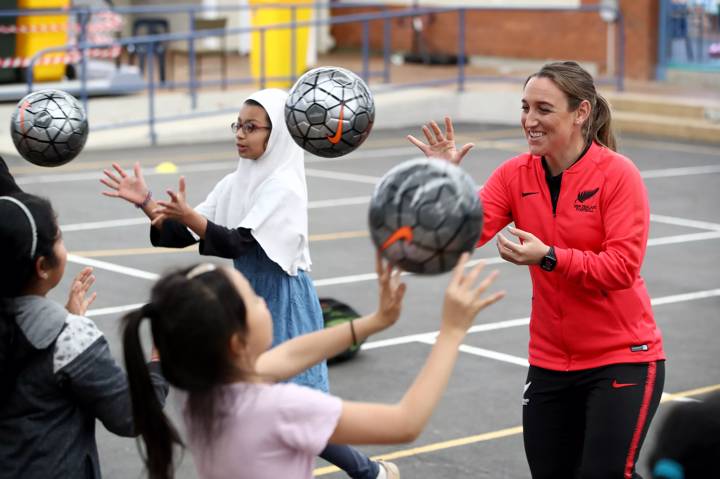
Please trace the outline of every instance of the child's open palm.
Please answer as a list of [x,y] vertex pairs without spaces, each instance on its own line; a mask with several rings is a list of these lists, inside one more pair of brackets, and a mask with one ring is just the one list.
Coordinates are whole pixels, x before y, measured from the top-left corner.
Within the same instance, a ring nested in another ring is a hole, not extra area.
[[85,267],[73,280],[70,291],[66,308],[70,313],[81,316],[84,316],[87,311],[88,307],[92,304],[96,297],[96,293],[94,292],[88,296],[87,294],[90,288],[93,284],[95,280],[92,267]]
[[499,274],[497,270],[493,271],[475,286],[485,265],[481,262],[465,275],[464,269],[469,257],[469,253],[464,253],[453,271],[452,279],[446,290],[443,308],[442,328],[446,328],[464,335],[472,324],[476,315],[483,309],[501,299],[505,295],[504,291],[486,295],[484,294]]
[[106,196],[120,198],[136,205],[142,204],[148,196],[148,188],[143,177],[139,162],[135,162],[133,169],[134,176],[129,176],[125,170],[116,163],[111,164],[117,173],[117,175],[110,170],[106,169],[103,171],[106,177],[99,180],[112,191],[103,191],[102,194]]
[[380,289],[378,315],[380,319],[386,327],[395,323],[398,319],[400,315],[403,299],[406,289],[405,283],[400,282],[400,275],[401,271],[395,267],[389,262],[385,264],[379,252],[376,255],[376,270]]
[[152,221],[153,226],[161,223],[166,219],[172,219],[180,222],[186,224],[189,218],[195,212],[188,204],[186,200],[186,187],[185,176],[179,177],[178,193],[171,190],[166,191],[170,198],[170,201],[157,201],[158,208],[153,210],[153,214],[157,215]]

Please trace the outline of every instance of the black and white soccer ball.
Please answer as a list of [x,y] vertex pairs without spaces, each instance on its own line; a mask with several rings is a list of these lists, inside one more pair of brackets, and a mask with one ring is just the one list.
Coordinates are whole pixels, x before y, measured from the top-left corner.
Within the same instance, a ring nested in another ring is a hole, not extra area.
[[375,112],[373,96],[364,81],[354,73],[346,69],[338,67],[321,67],[305,73],[290,90],[285,109],[286,124],[292,137],[297,144],[311,154],[329,158],[342,156],[358,148],[370,134],[374,122]]
[[39,166],[54,167],[67,163],[76,157],[84,147],[88,133],[88,124],[85,112],[79,101],[68,93],[58,90],[47,89],[30,93],[19,101],[12,115],[11,122],[11,135],[17,151],[27,160]]
[[403,162],[386,173],[377,185],[371,199],[369,211],[369,226],[372,240],[385,258],[407,271],[422,274],[437,274],[452,270],[462,253],[473,251],[481,233],[483,216],[482,206],[477,193],[478,189],[471,177],[458,167],[446,161],[434,159],[422,159]]

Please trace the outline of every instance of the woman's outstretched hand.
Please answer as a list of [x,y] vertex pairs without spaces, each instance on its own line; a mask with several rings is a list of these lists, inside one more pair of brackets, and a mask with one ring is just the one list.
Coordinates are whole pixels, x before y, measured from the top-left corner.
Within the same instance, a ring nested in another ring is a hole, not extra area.
[[429,125],[423,125],[422,130],[428,142],[427,144],[419,140],[412,135],[408,135],[407,139],[416,146],[429,158],[436,158],[445,160],[457,165],[459,165],[468,152],[474,147],[474,143],[467,143],[458,151],[455,144],[454,131],[452,121],[449,117],[445,117],[445,132],[444,134],[436,122],[432,121]]
[[102,194],[109,197],[120,198],[136,205],[142,204],[148,196],[149,190],[143,177],[139,162],[135,162],[133,169],[134,176],[129,176],[125,170],[116,163],[111,164],[117,174],[108,169],[103,170],[106,177],[99,179],[101,183],[108,187],[111,191],[103,191]]

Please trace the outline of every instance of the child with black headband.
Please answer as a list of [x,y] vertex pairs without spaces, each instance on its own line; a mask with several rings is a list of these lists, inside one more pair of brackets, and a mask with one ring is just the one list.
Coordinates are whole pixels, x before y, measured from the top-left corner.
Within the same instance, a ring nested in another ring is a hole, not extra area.
[[[45,296],[63,279],[67,255],[53,209],[47,200],[25,193],[0,197],[0,262],[4,270],[0,278],[0,465],[0,478],[100,478],[100,471],[95,436],[95,421],[100,420],[109,431],[122,436],[135,436],[126,375],[112,357],[105,337],[90,319],[73,313]],[[148,364],[153,388],[159,401],[164,402],[169,388],[156,361]],[[87,306],[85,291],[77,296],[75,305],[81,314]]]

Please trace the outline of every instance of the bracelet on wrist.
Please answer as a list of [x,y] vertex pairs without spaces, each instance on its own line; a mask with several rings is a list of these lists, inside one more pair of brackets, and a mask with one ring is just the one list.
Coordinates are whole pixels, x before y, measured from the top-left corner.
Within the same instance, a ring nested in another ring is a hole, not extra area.
[[353,347],[357,346],[357,339],[356,334],[353,323],[353,319],[349,319],[351,320],[349,321],[352,338],[352,345]]
[[152,193],[149,189],[145,198],[141,203],[137,203],[135,204],[136,208],[140,209],[146,207],[152,198]]

